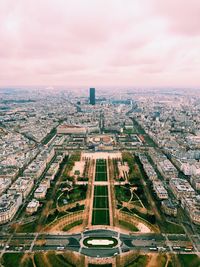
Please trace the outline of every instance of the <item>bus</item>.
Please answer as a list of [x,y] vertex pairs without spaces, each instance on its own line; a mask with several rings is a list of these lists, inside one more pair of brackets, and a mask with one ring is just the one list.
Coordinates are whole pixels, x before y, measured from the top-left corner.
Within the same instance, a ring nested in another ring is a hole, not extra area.
[[192,246],[188,246],[183,249],[188,252],[189,252],[193,250],[193,246],[191,245]]
[[66,248],[64,246],[61,246],[57,247],[57,250],[64,250]]
[[182,248],[179,246],[173,246],[173,248],[172,246],[173,250],[180,250]]
[[152,251],[157,251],[159,249],[156,247],[149,247],[149,250]]

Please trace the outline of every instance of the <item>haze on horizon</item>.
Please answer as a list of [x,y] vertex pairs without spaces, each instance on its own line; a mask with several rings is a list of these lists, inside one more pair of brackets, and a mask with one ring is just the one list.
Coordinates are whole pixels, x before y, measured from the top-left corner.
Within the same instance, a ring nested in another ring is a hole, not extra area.
[[74,86],[132,86],[149,86],[200,87],[200,0],[162,0],[66,0],[21,0],[17,1],[11,0],[0,0],[0,34],[1,38],[0,47],[0,86],[13,85],[27,85],[31,86],[38,85],[57,86],[61,85]]

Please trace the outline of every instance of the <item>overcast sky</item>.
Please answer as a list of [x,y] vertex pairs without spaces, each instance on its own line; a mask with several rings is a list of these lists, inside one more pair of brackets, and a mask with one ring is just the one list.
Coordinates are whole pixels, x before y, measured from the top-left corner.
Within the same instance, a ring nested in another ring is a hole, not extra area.
[[43,85],[52,86],[56,85],[77,86],[159,86],[172,86],[185,87],[200,86],[200,0],[0,0],[0,86],[13,85]]

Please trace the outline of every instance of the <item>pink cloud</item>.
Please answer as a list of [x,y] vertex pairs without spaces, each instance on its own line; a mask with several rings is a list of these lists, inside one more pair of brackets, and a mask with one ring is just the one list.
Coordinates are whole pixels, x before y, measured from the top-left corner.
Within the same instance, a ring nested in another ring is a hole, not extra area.
[[0,70],[0,86],[10,84],[30,85],[39,84],[43,85],[60,84],[79,86],[83,84],[101,86],[101,84],[126,86],[143,85],[148,86],[160,85],[189,86],[195,84],[200,84],[200,79],[197,74],[200,67],[198,56],[200,52],[200,15],[200,2],[196,0],[187,1],[157,0],[83,0],[33,0],[27,1],[1,0],[0,5],[0,57],[1,61]]
[[153,6],[156,13],[164,18],[168,21],[169,25],[169,30],[175,34],[181,34],[194,36],[195,35],[200,35],[200,1],[198,0],[192,0],[188,1],[178,0],[174,1],[174,0],[163,1],[157,0],[153,0]]

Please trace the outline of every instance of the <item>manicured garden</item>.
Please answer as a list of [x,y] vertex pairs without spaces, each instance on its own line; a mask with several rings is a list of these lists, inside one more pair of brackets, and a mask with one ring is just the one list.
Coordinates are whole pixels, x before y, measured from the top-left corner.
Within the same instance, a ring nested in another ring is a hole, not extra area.
[[131,198],[131,192],[129,187],[121,186],[115,186],[115,193],[116,199],[120,202],[125,201],[123,202],[128,202]]
[[107,186],[94,186],[94,194],[93,205],[92,224],[95,225],[109,225],[109,211],[108,194],[108,190]]

